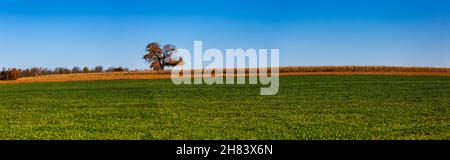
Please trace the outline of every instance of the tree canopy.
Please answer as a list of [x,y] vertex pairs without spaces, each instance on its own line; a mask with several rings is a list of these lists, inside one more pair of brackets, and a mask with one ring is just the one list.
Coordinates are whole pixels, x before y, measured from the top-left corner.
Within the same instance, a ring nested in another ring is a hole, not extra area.
[[149,43],[146,47],[146,53],[143,58],[148,62],[150,63],[150,68],[154,69],[155,70],[164,70],[166,66],[172,67],[174,66],[181,65],[183,61],[182,57],[177,59],[173,57],[177,50],[175,45],[168,44],[164,45],[162,49],[160,44],[155,42]]

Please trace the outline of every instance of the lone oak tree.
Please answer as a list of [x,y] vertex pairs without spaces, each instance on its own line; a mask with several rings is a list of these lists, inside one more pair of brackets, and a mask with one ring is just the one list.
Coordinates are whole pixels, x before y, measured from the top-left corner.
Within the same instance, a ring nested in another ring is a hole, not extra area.
[[146,46],[146,53],[143,58],[148,62],[150,63],[150,67],[154,70],[164,70],[165,66],[169,66],[171,67],[175,66],[180,65],[184,62],[182,58],[177,59],[173,58],[173,54],[174,55],[176,51],[176,47],[174,45],[168,44],[164,46],[161,48],[159,44],[155,42],[152,42]]

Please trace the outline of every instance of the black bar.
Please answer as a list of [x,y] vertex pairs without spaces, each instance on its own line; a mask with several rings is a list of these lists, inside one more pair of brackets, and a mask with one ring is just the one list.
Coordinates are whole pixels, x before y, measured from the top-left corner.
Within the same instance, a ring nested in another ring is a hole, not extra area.
[[[189,140],[156,140],[152,141],[0,141],[0,146],[2,146],[3,153],[8,153],[11,151],[21,151],[28,154],[43,156],[45,157],[57,153],[69,157],[77,157],[82,158],[88,156],[119,158],[146,157],[150,158],[159,157],[165,157],[168,159],[277,159],[283,157],[297,157],[299,158],[312,156],[318,158],[356,156],[360,154],[371,157],[383,158],[387,155],[392,155],[402,157],[414,157],[424,155],[430,156],[445,155],[448,151],[450,145],[449,141],[346,141],[300,141],[284,140],[280,141],[256,140],[206,140],[195,141]],[[188,147],[210,147],[208,154],[187,154]],[[239,153],[237,151],[237,146],[246,147],[252,152],[245,150]],[[224,148],[227,149],[234,147],[236,152],[223,152]],[[265,152],[263,155],[261,150],[253,152],[254,148],[262,147]],[[185,152],[181,154],[177,154],[181,146]],[[271,146],[271,153],[267,150]]]

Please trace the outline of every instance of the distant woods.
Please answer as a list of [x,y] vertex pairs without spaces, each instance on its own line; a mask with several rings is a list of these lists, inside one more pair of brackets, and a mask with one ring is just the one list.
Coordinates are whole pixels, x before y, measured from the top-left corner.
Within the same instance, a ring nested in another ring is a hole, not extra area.
[[21,70],[14,68],[13,69],[9,69],[7,70],[3,69],[0,73],[0,80],[15,80],[19,78],[20,76],[21,78]]
[[86,66],[82,68],[78,67],[80,66],[76,66],[70,69],[65,67],[58,67],[53,69],[43,68],[36,67],[24,69],[10,68],[9,69],[3,68],[0,73],[0,80],[15,80],[22,77],[29,77],[46,75],[63,74],[67,74],[88,73],[92,73],[113,72],[125,72],[129,71],[129,69],[125,67],[110,67],[105,70],[102,66],[95,66],[94,68],[90,68]]

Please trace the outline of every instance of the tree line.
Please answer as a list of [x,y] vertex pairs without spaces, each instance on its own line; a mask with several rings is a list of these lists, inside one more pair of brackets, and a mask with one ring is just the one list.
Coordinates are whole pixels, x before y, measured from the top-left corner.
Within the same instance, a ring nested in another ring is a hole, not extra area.
[[[0,80],[15,80],[22,77],[29,77],[46,75],[59,74],[89,73],[112,72],[122,72],[129,71],[129,69],[125,67],[110,67],[106,70],[101,66],[96,66],[92,69],[86,66],[82,68],[76,66],[71,69],[64,67],[59,67],[52,69],[35,67],[31,68],[24,69],[10,68],[9,69],[3,68],[0,73]],[[146,53],[142,58],[149,63],[151,69],[156,70],[163,70],[167,67],[172,67],[185,64],[181,56],[177,58],[174,55],[177,50],[176,46],[169,44],[164,45],[162,48],[158,42],[152,42],[145,47]]]
[[126,72],[130,70],[126,67],[110,67],[106,69],[103,68],[103,66],[95,66],[94,68],[90,68],[86,66],[82,68],[78,66],[74,67],[70,69],[65,67],[57,67],[53,69],[44,68],[40,67],[35,67],[24,69],[12,68],[8,68],[10,69],[3,68],[0,73],[0,80],[15,80],[22,77],[29,77],[46,75],[61,74],[66,74],[87,73],[92,73],[113,72]]

